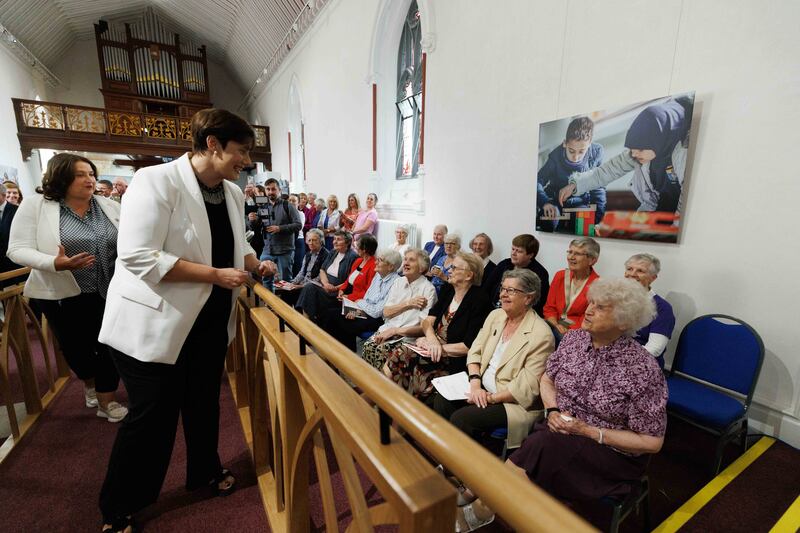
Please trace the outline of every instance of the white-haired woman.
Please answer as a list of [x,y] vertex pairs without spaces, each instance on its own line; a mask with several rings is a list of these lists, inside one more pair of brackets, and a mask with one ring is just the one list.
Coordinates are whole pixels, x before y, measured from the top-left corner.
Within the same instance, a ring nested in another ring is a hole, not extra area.
[[663,355],[675,326],[675,317],[671,306],[667,301],[652,290],[651,286],[658,276],[661,266],[658,258],[650,254],[640,253],[632,256],[625,262],[625,278],[633,279],[639,282],[650,293],[656,307],[656,316],[650,323],[637,331],[634,337],[656,360],[662,369],[664,368],[664,360]]
[[396,241],[389,248],[399,253],[402,258],[410,246],[408,242],[409,231],[408,226],[404,225],[400,225],[395,229],[395,233]]
[[428,271],[430,260],[428,254],[423,250],[412,248],[406,251],[403,260],[403,276],[395,280],[391,287],[383,309],[384,324],[364,343],[362,357],[377,369],[382,369],[386,359],[393,350],[403,350],[402,341],[412,342],[422,334],[421,322],[428,314],[431,308],[437,301],[436,291],[423,274]]
[[452,268],[456,255],[461,250],[461,240],[459,236],[453,233],[449,233],[445,235],[443,242],[444,244],[444,253],[436,263],[432,264],[430,271],[431,275],[431,281],[435,288],[438,295],[442,287],[446,284]]
[[363,297],[352,302],[356,308],[344,314],[337,311],[326,322],[326,328],[329,333],[352,351],[356,351],[356,336],[363,333],[375,331],[383,324],[383,310],[392,285],[399,275],[397,271],[403,261],[400,254],[393,250],[385,250],[375,255],[375,272],[370,285]]
[[625,496],[632,481],[639,479],[648,463],[648,455],[658,452],[662,447],[666,423],[667,385],[656,360],[632,337],[637,330],[652,320],[656,310],[652,299],[639,283],[629,279],[601,279],[589,288],[588,305],[581,329],[568,332],[549,359],[540,383],[541,396],[545,409],[545,420],[535,426],[533,432],[506,463],[521,475],[526,475],[539,486],[559,499],[571,501],[593,501],[606,496]]

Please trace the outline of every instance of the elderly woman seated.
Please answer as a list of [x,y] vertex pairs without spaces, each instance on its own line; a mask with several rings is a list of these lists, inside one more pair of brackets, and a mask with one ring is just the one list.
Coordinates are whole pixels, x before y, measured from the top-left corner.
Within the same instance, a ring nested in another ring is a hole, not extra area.
[[671,306],[667,301],[652,290],[651,286],[658,276],[660,269],[660,259],[650,254],[642,253],[631,256],[625,263],[625,277],[638,281],[649,293],[653,300],[656,307],[656,316],[650,323],[637,331],[634,337],[656,360],[662,369],[664,368],[664,360],[663,356],[675,325],[675,317]]
[[532,308],[538,299],[541,283],[538,276],[526,269],[514,269],[504,274],[500,291],[501,307],[490,313],[467,355],[469,390],[466,394],[466,400],[450,401],[437,393],[434,398],[434,409],[466,433],[477,439],[483,434],[501,427],[508,427],[508,448],[517,448],[541,413],[539,379],[544,371],[546,361],[554,348],[554,339],[550,328]]
[[395,230],[395,234],[396,240],[389,248],[398,252],[402,257],[411,245],[407,242],[409,233],[408,226],[404,225],[398,225]]
[[375,257],[375,274],[370,285],[363,298],[348,302],[349,309],[339,309],[331,310],[325,327],[329,333],[352,351],[356,351],[356,337],[363,333],[376,331],[383,323],[383,312],[385,303],[394,282],[399,276],[397,271],[402,262],[400,254],[392,250],[388,250],[378,253]]
[[568,268],[564,270],[557,272],[553,279],[550,292],[543,310],[544,319],[551,325],[558,341],[569,329],[577,329],[581,327],[585,311],[587,307],[587,292],[592,283],[600,277],[592,268],[599,258],[600,246],[593,238],[582,237],[572,240],[566,253]]
[[351,301],[359,300],[363,298],[372,282],[376,271],[376,264],[375,255],[377,248],[377,240],[371,234],[364,234],[357,244],[358,257],[353,261],[349,275],[340,286],[335,299],[329,299],[326,303],[326,307],[319,310],[318,323],[323,329],[327,329],[329,320],[341,314],[345,299]]
[[540,245],[538,240],[531,234],[516,235],[512,241],[510,257],[499,262],[493,270],[491,276],[484,282],[483,287],[490,299],[496,307],[499,307],[500,298],[499,291],[504,273],[509,270],[524,269],[529,270],[538,276],[541,282],[541,291],[537,302],[533,308],[541,317],[544,303],[549,298],[549,275],[547,269],[536,260]]
[[328,257],[329,253],[322,245],[324,236],[321,230],[313,227],[306,235],[306,246],[308,250],[303,259],[298,273],[293,279],[283,282],[276,282],[275,286],[278,292],[277,293],[284,301],[291,305],[296,303],[303,287],[308,283],[313,283],[319,280],[321,267]]
[[477,255],[482,260],[484,268],[482,287],[486,280],[491,278],[494,270],[497,265],[490,258],[494,250],[491,238],[485,233],[479,233],[470,241],[469,246],[473,253]]
[[372,337],[365,341],[363,348],[363,358],[378,370],[382,369],[386,359],[394,352],[403,350],[402,342],[412,342],[422,334],[421,323],[437,300],[436,292],[432,284],[423,276],[431,264],[427,253],[420,249],[412,248],[406,251],[403,261],[403,276],[395,280],[391,287],[383,309],[384,323]]
[[458,252],[453,262],[448,280],[448,285],[442,288],[438,300],[422,323],[423,336],[416,340],[417,352],[409,349],[395,351],[387,358],[383,372],[401,387],[420,399],[426,399],[434,389],[431,382],[433,378],[465,371],[467,353],[492,308],[486,295],[479,287],[483,270],[482,260],[474,254]]
[[[632,336],[638,329],[652,320],[656,310],[652,299],[637,282],[623,279],[602,279],[589,287],[588,304],[581,329],[567,332],[557,350],[549,357],[539,388],[545,411],[545,420],[536,424],[533,431],[506,463],[514,472],[526,477],[558,499],[569,502],[594,501],[605,496],[624,497],[645,471],[649,455],[660,451],[666,427],[667,386],[660,368],[654,359]],[[482,524],[491,518],[491,512],[478,500],[470,508],[462,507],[458,514],[478,517]],[[468,490],[463,497],[472,499]]]
[[461,240],[458,235],[449,233],[445,235],[443,242],[444,244],[444,253],[431,267],[429,272],[431,281],[437,292],[437,296],[440,292],[442,287],[446,285],[456,254],[461,250]]
[[337,231],[334,235],[333,250],[322,264],[319,276],[319,284],[313,283],[308,283],[304,285],[297,301],[296,307],[304,312],[310,318],[316,320],[331,304],[335,303],[340,289],[344,284],[353,263],[357,256],[351,248],[352,237],[347,231]]

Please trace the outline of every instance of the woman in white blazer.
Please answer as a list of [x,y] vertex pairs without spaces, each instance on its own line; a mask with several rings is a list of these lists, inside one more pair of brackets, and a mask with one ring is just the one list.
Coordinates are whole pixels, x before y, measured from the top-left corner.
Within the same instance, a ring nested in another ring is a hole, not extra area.
[[252,274],[274,273],[273,264],[259,261],[245,239],[243,193],[233,182],[250,162],[249,151],[255,135],[243,119],[222,109],[205,109],[192,118],[193,151],[172,162],[138,170],[122,201],[117,267],[110,286],[100,339],[112,348],[111,352],[130,397],[130,415],[123,423],[116,437],[100,499],[105,531],[125,531],[132,528],[132,514],[157,500],[171,457],[179,414],[182,420],[187,450],[187,489],[211,486],[223,496],[234,489],[235,477],[221,465],[217,451],[219,427],[219,394],[225,354],[234,335],[236,291]]
[[50,159],[40,189],[20,206],[12,224],[7,255],[15,263],[33,268],[23,291],[45,314],[69,366],[84,383],[86,407],[97,408],[97,415],[113,422],[122,421],[128,410],[114,400],[120,379],[107,348],[97,341],[104,310],[106,295],[114,268],[120,207],[116,202],[94,195],[96,167],[90,160],[73,154],[61,153]]

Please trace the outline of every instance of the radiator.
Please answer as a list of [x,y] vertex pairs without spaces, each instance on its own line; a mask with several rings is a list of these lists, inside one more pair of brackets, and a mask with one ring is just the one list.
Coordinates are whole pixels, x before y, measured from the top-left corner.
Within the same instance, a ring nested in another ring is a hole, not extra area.
[[380,219],[378,222],[378,231],[377,236],[379,249],[386,248],[392,245],[395,241],[395,229],[401,225],[405,225],[408,229],[407,243],[412,247],[420,247],[419,229],[415,223],[406,222],[395,220],[388,220]]

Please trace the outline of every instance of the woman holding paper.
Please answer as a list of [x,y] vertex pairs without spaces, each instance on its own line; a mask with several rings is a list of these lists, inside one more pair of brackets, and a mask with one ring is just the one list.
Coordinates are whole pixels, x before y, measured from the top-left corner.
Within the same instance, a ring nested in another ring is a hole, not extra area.
[[531,307],[538,301],[541,282],[536,274],[526,269],[508,270],[502,277],[500,292],[501,308],[490,313],[467,355],[468,385],[464,400],[449,401],[437,393],[434,399],[434,409],[464,432],[477,439],[483,433],[503,427],[508,427],[508,448],[518,448],[536,419],[541,415],[542,403],[539,397],[539,380],[544,371],[547,358],[554,351],[554,337],[548,325]]
[[491,309],[491,305],[487,296],[480,288],[483,271],[483,260],[476,255],[458,251],[451,265],[447,284],[442,288],[439,299],[422,322],[423,336],[417,339],[415,348],[397,351],[389,355],[382,371],[398,385],[420,399],[427,398],[433,391],[432,380],[437,377],[462,372],[466,369],[466,355]]

